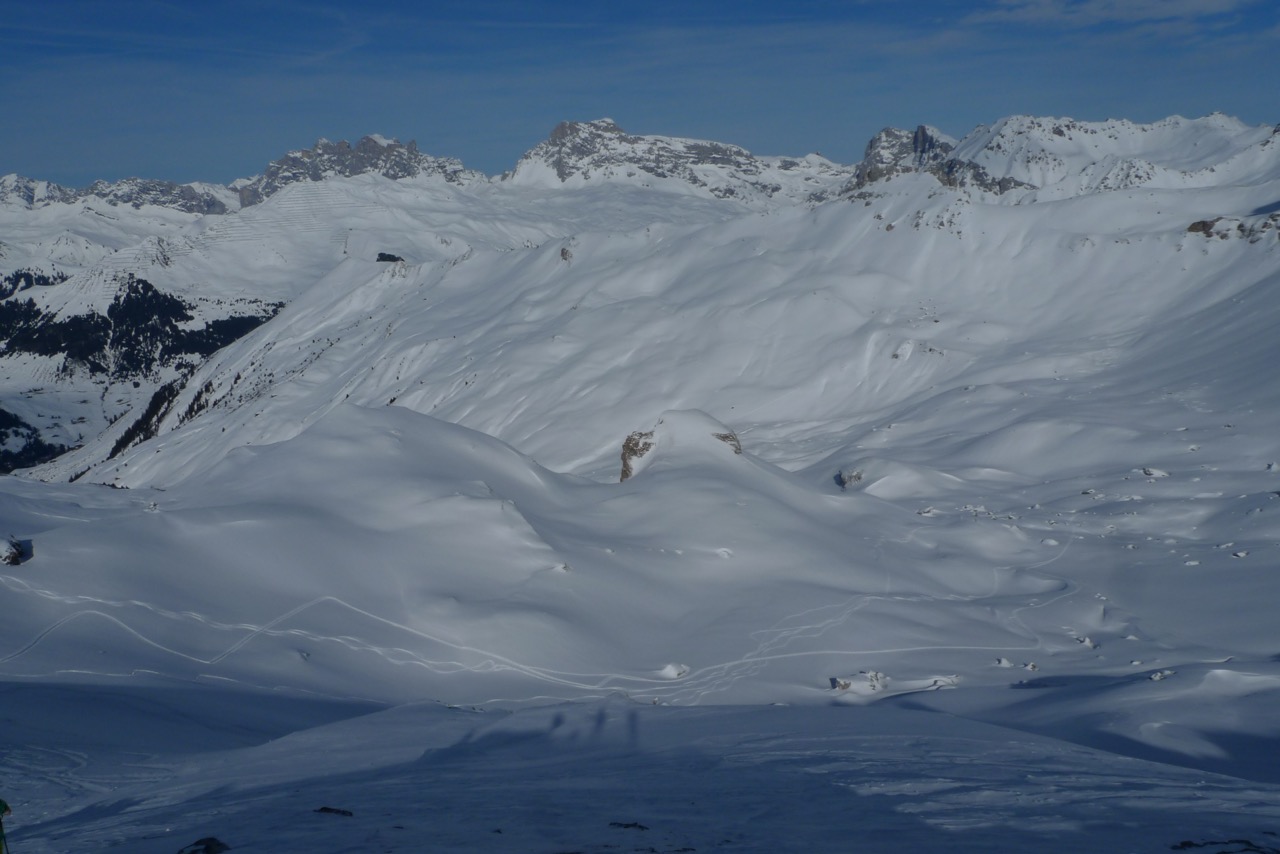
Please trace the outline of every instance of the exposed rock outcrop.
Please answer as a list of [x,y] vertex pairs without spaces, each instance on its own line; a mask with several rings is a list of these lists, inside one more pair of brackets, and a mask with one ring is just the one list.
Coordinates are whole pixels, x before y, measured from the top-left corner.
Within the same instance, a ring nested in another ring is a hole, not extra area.
[[465,169],[459,159],[434,157],[419,151],[415,142],[402,143],[377,136],[365,136],[354,145],[346,141],[332,142],[325,139],[319,139],[313,148],[293,151],[270,164],[262,175],[236,182],[232,186],[239,194],[241,206],[249,206],[259,203],[285,186],[302,181],[320,181],[330,177],[377,173],[394,180],[422,175],[436,175],[451,183],[461,183],[484,178],[479,173]]
[[227,188],[201,183],[183,184],[167,181],[133,178],[112,182],[99,180],[82,189],[71,189],[52,183],[10,174],[0,178],[0,203],[14,204],[31,209],[58,203],[72,204],[90,198],[101,199],[114,206],[129,206],[136,209],[151,205],[197,214],[222,214],[227,212],[235,198]]
[[630,182],[645,185],[687,186],[714,198],[733,199],[746,203],[765,202],[775,198],[794,202],[817,201],[835,193],[852,175],[852,167],[842,166],[813,153],[803,158],[759,157],[738,146],[724,143],[662,136],[629,134],[609,118],[586,122],[562,122],[552,131],[548,139],[531,149],[503,179],[514,183],[549,186],[593,182]]
[[710,459],[726,459],[726,451],[732,455],[743,455],[742,445],[736,433],[705,412],[698,410],[672,410],[663,413],[652,430],[632,432],[624,441],[621,454],[622,464],[620,482],[626,481],[649,465],[660,455],[668,464],[677,459],[683,460],[682,465],[692,462],[697,464]]

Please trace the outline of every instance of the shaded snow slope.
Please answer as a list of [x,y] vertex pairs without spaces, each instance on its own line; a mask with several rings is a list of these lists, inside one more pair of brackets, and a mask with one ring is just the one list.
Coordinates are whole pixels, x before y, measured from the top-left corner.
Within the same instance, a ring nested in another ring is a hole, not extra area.
[[[937,714],[887,707],[868,709],[760,707],[677,709],[610,703],[530,709],[511,714],[418,703],[356,717],[356,709],[300,700],[247,698],[234,692],[158,686],[36,689],[5,685],[3,697],[27,701],[2,734],[6,782],[20,791],[6,829],[16,851],[49,852],[126,848],[139,854],[171,854],[210,837],[238,852],[619,851],[919,851],[1269,851],[1275,848],[1276,787],[1146,762]],[[67,742],[67,753],[31,750],[27,742],[47,725],[49,712],[85,715],[91,708],[103,734]],[[291,712],[299,730],[262,744]],[[128,735],[148,744],[138,753]]]

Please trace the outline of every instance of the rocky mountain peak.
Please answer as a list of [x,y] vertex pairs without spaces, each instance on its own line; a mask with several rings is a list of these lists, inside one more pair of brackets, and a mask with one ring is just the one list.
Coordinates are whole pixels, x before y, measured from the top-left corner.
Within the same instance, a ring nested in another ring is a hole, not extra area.
[[127,205],[137,208],[147,205],[161,206],[197,214],[223,214],[229,210],[227,203],[220,197],[222,189],[200,184],[179,184],[168,181],[134,178],[114,182],[96,181],[79,193],[80,197],[95,196],[115,205]]
[[1058,117],[1010,116],[992,125],[978,127],[958,144],[952,156],[1004,181],[1038,189],[1041,199],[1048,194],[1059,197],[1145,186],[1169,187],[1219,182],[1227,174],[1238,174],[1239,180],[1268,167],[1258,159],[1271,130],[1268,126],[1252,127],[1235,118],[1218,113],[1192,119],[1175,115],[1146,125],[1122,119],[1087,121]]
[[857,187],[900,174],[911,172],[927,172],[944,163],[955,146],[956,141],[935,128],[920,124],[914,131],[892,128],[886,128],[877,133],[867,145],[863,159],[855,168],[855,182]]
[[634,146],[641,141],[639,137],[629,135],[611,119],[606,118],[588,122],[563,121],[555,127],[546,141],[527,154],[526,159],[535,153],[552,166],[558,178],[563,181],[607,159],[609,151],[620,152]]
[[931,175],[947,187],[973,187],[985,192],[1004,193],[1016,188],[1028,188],[1029,184],[1005,177],[993,177],[982,165],[956,155],[957,141],[927,124],[920,124],[912,131],[896,128],[885,128],[869,141],[863,159],[854,169],[854,181],[850,182],[850,191],[858,191],[871,184],[901,175],[915,173]]
[[550,142],[560,143],[567,140],[598,135],[612,135],[620,137],[626,137],[627,133],[610,118],[603,118],[587,122],[563,121],[554,128],[549,137]]
[[13,204],[30,209],[54,202],[74,201],[78,192],[50,182],[27,178],[13,173],[0,177],[0,203]]
[[974,189],[999,195],[1014,190],[1036,190],[1042,198],[1047,193],[1057,197],[1151,185],[1173,186],[1187,182],[1210,182],[1222,169],[1250,171],[1251,150],[1263,147],[1272,130],[1268,127],[1252,128],[1232,118],[1217,113],[1197,120],[1174,116],[1148,125],[1122,120],[1094,122],[1055,117],[1009,116],[989,126],[979,126],[958,142],[925,125],[912,132],[888,127],[872,138],[850,188],[854,190],[907,173],[931,174],[947,187]]
[[462,183],[480,175],[464,168],[459,160],[452,158],[439,158],[420,152],[414,140],[403,144],[396,140],[373,135],[363,137],[354,145],[347,141],[318,140],[313,148],[293,151],[270,164],[261,176],[235,183],[243,207],[257,204],[285,186],[302,181],[320,181],[330,177],[377,173],[394,180],[422,175],[437,175],[452,183]]
[[852,171],[812,154],[804,158],[757,157],[740,146],[718,142],[653,135],[631,135],[610,118],[585,122],[565,121],[555,127],[547,139],[530,150],[503,179],[518,184],[546,186],[592,182],[629,182],[649,186],[664,185],[724,199],[730,198],[750,204],[762,204],[778,196],[796,202],[823,197],[848,180]]
[[908,173],[932,174],[942,185],[958,188],[972,187],[982,191],[1000,194],[1019,188],[1030,188],[1030,184],[1007,177],[993,177],[981,164],[957,155],[957,149],[963,143],[928,125],[919,125],[914,131],[892,128],[881,130],[868,144],[863,159],[855,168],[855,177],[849,189],[859,190],[873,183]]
[[67,188],[56,184],[9,174],[0,179],[0,202],[14,204],[30,209],[57,203],[73,203],[90,198],[99,198],[114,206],[129,206],[137,209],[149,204],[197,214],[221,214],[229,210],[227,202],[233,200],[223,188],[205,184],[179,184],[174,182],[136,178],[129,178],[113,182],[99,180],[82,189]]

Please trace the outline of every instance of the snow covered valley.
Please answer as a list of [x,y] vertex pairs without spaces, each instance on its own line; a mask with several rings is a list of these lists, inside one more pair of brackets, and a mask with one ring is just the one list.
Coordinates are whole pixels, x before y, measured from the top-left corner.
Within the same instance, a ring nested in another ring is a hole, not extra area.
[[[16,291],[48,325],[86,316],[105,344],[79,361],[12,320],[0,405],[54,444],[81,418],[78,447],[0,481],[0,528],[12,545],[0,581],[0,794],[14,810],[5,830],[16,851],[200,852],[231,851],[1280,851],[1280,338],[1280,140],[1272,131],[1217,116],[1145,126],[1014,117],[956,142],[929,130],[877,139],[856,169],[812,159],[771,161],[687,141],[627,136],[603,121],[563,129],[507,176],[340,174],[289,184],[258,203],[218,214],[82,200],[0,205],[3,273],[35,268],[64,280]],[[141,281],[183,303],[168,327],[126,326],[117,294]],[[173,347],[224,317],[254,315],[256,324],[215,353]]]

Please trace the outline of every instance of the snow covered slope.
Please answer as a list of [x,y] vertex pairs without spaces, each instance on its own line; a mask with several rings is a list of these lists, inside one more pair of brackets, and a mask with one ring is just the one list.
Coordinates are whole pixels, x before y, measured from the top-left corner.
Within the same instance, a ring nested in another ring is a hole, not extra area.
[[[364,174],[294,182],[233,215],[197,218],[131,248],[126,272],[195,307],[172,327],[193,330],[234,304],[280,306],[268,320],[154,385],[163,389],[72,452],[0,484],[0,512],[16,563],[0,572],[0,676],[30,708],[80,708],[88,697],[110,697],[115,721],[141,706],[170,741],[145,751],[141,734],[84,746],[51,724],[88,765],[42,753],[35,722],[21,718],[3,773],[31,788],[24,847],[49,851],[111,843],[171,852],[203,835],[243,833],[236,850],[421,849],[408,793],[427,791],[461,818],[434,827],[458,851],[499,839],[514,850],[623,847],[843,850],[860,830],[884,850],[989,850],[1017,842],[1043,851],[1274,848],[1280,664],[1273,608],[1280,562],[1280,181],[1272,132],[1217,117],[1142,125],[1011,119],[956,142],[933,131],[880,135],[846,193],[820,204],[797,191],[719,196],[707,165],[679,140],[652,147],[689,156],[665,178],[608,158],[649,144],[598,123],[567,129],[501,181]],[[34,292],[51,318],[112,310],[112,277],[100,266]],[[498,782],[532,806],[517,825],[483,806]],[[1111,185],[1096,176],[1141,159],[1165,177]],[[548,766],[583,787],[538,799]],[[800,787],[779,801],[780,776]]]
[[[223,351],[196,371],[157,427],[163,434],[177,429],[192,406],[208,409],[220,428],[173,431],[162,449],[148,447],[95,471],[90,477],[125,485],[166,484],[214,462],[236,445],[286,440],[339,402],[402,406],[494,435],[553,468],[600,478],[614,475],[620,440],[667,409],[702,409],[731,424],[769,460],[797,468],[866,443],[868,430],[896,421],[902,406],[960,405],[965,387],[1096,375],[1138,354],[1152,332],[1172,323],[1196,326],[1199,314],[1275,277],[1276,217],[1262,212],[1278,185],[1092,194],[1058,202],[1016,206],[987,203],[908,173],[869,198],[724,218],[723,209],[697,224],[664,223],[618,231],[573,231],[592,222],[550,223],[537,233],[532,212],[507,209],[506,223],[526,223],[527,246],[468,237],[466,253],[434,258],[385,226],[370,231],[406,258],[404,265],[373,262],[374,243],[343,261],[294,298],[274,322]],[[656,216],[696,218],[703,208],[641,207],[652,190],[605,185],[575,199],[597,224],[616,219],[611,204]],[[47,473],[82,470],[104,458],[101,447],[88,446]],[[1269,346],[1264,338],[1231,344],[1238,352]],[[420,194],[426,223],[435,198]]]
[[[0,319],[5,369],[0,401],[16,426],[7,433],[4,469],[38,462],[97,437],[106,450],[87,456],[94,463],[149,432],[157,409],[209,354],[250,330],[317,282],[338,274],[345,260],[401,259],[409,264],[454,263],[477,251],[527,249],[586,230],[632,232],[653,225],[670,228],[718,221],[743,214],[746,203],[698,192],[681,177],[678,195],[633,184],[593,186],[577,192],[488,181],[458,164],[381,137],[367,137],[354,146],[321,140],[313,149],[293,152],[272,164],[261,177],[236,183],[237,207],[198,216],[189,212],[177,187],[171,199],[124,192],[139,181],[70,192],[9,176],[7,202],[0,207],[0,272],[4,273]],[[167,319],[153,326],[135,307],[137,288],[169,304]],[[836,167],[823,161],[806,172],[829,172]],[[758,172],[761,162],[734,148]],[[824,186],[834,187],[844,180],[828,177]],[[77,474],[88,466],[77,457]],[[783,193],[774,204],[791,203]]]

